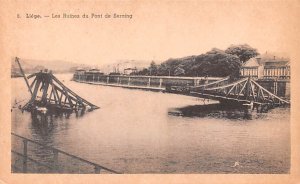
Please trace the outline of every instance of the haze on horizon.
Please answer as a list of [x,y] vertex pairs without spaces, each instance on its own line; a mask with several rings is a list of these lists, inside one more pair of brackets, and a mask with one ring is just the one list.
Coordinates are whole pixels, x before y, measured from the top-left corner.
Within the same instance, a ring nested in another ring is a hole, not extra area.
[[40,12],[39,8],[43,6],[44,14],[61,13],[67,11],[80,14],[88,12],[120,12],[133,14],[133,19],[117,19],[103,20],[91,19],[85,20],[63,19],[58,20],[50,19],[33,20],[24,18],[15,20],[12,24],[11,31],[7,39],[11,39],[10,45],[12,56],[29,59],[62,60],[93,65],[102,65],[115,63],[119,60],[141,60],[145,61],[154,60],[162,61],[173,58],[202,54],[214,48],[225,49],[232,44],[247,44],[258,49],[259,53],[272,52],[285,53],[290,54],[290,44],[294,40],[289,40],[289,36],[295,32],[292,23],[297,23],[297,17],[291,19],[290,13],[295,13],[288,2],[254,2],[224,1],[212,2],[204,1],[200,2],[155,3],[135,2],[137,4],[111,2],[108,6],[97,6],[86,8],[79,2],[72,5],[62,3],[54,8],[47,8],[47,4],[39,1],[39,6],[33,7],[25,3],[23,7],[17,7],[16,12],[23,14]]

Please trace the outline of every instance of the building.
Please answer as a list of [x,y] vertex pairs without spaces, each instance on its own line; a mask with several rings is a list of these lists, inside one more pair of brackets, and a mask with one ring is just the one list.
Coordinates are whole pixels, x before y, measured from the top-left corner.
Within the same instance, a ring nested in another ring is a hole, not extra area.
[[86,70],[82,69],[83,68],[78,68],[77,70],[76,68],[75,74],[78,75],[84,75]]
[[[112,63],[108,65],[103,65],[105,66],[100,67],[102,72],[109,74],[110,73],[118,73],[128,75],[128,73],[134,72],[133,70],[137,69],[137,71],[141,70],[144,68],[148,68],[150,64],[151,61],[143,60],[119,60],[115,62],[117,63]],[[130,69],[134,69],[132,70],[130,72]]]
[[99,69],[95,68],[93,68],[89,70],[84,73],[93,75],[94,74],[102,75],[105,73],[102,73]]
[[264,78],[275,78],[273,77],[280,79],[290,79],[290,65],[289,61],[280,61],[274,62],[268,61],[270,62],[266,62],[264,66],[264,73],[263,71]]
[[128,75],[135,74],[137,72],[137,68],[135,67],[133,68],[125,68],[124,71],[124,75]]
[[272,58],[264,56],[260,56],[258,57],[249,59],[249,60],[244,63],[242,67],[240,72],[242,76],[246,77],[250,76],[254,78],[261,79],[290,79],[290,64],[289,59],[281,58],[276,58],[274,55],[273,58]]

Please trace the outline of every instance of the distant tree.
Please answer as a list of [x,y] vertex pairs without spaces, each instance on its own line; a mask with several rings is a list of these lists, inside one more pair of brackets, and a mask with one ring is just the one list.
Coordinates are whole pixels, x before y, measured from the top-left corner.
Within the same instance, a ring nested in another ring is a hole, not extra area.
[[153,60],[148,68],[138,72],[138,75],[145,75],[176,76],[202,76],[221,77],[230,76],[235,78],[239,76],[242,63],[255,56],[258,55],[257,50],[247,45],[241,45],[237,46],[231,46],[225,51],[215,48],[208,52],[197,56],[192,56],[181,58],[175,59],[171,58],[158,65],[157,66]]
[[183,65],[179,66],[175,69],[174,74],[176,76],[184,76],[185,74],[185,70],[183,69]]
[[158,66],[157,75],[162,76],[166,76],[171,75],[171,70],[170,66],[165,63],[162,63],[162,64]]
[[225,50],[226,53],[229,54],[235,55],[239,57],[240,61],[243,63],[250,59],[251,58],[256,56],[260,54],[257,51],[257,49],[253,48],[247,44],[242,44],[244,45],[232,45]]
[[143,69],[143,70],[136,72],[136,75],[149,75],[149,70],[146,68]]
[[152,61],[149,68],[148,69],[150,73],[150,75],[157,75],[158,67],[155,63],[156,62]]
[[241,63],[239,59],[236,55],[227,54],[222,50],[214,48],[210,51],[204,54],[197,56],[195,59],[185,63],[183,69],[185,69],[185,72],[187,76],[212,76],[216,77],[235,76],[235,77],[239,76],[240,66],[241,68]]
[[181,67],[184,62],[180,59],[169,59],[165,61],[158,66],[158,75],[165,76],[169,76],[169,75],[171,76],[176,75],[176,70],[178,70],[178,68],[180,65]]

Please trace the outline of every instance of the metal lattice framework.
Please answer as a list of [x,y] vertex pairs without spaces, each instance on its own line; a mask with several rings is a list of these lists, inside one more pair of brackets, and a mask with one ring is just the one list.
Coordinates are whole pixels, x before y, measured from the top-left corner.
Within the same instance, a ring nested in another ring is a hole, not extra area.
[[174,86],[171,89],[172,92],[179,91],[184,92],[198,97],[212,99],[221,101],[232,102],[236,102],[244,104],[248,104],[252,103],[257,104],[265,104],[278,105],[289,104],[290,102],[279,97],[267,90],[256,82],[251,78],[243,78],[239,80],[233,82],[232,83],[228,77],[218,81],[194,87],[187,87],[184,89]]
[[[43,71],[29,75],[28,77],[25,76],[17,57],[16,61],[19,65],[29,90],[31,94],[31,98],[29,102],[21,109],[30,111],[37,107],[45,107],[49,109],[57,110],[61,112],[71,112],[75,111],[84,110],[88,108],[92,110],[100,108],[79,96],[74,92],[67,87],[55,77],[52,73],[47,71]],[[30,85],[28,80],[33,78],[33,79]]]

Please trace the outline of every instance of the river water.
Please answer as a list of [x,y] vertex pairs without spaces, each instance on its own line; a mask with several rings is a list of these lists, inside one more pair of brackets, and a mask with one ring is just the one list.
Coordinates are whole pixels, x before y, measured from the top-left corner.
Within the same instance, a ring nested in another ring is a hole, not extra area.
[[[73,114],[68,119],[64,117],[54,117],[51,123],[46,124],[34,122],[28,112],[23,113],[16,108],[12,108],[12,132],[39,142],[65,151],[123,173],[289,173],[290,163],[290,108],[277,108],[265,113],[247,113],[238,109],[226,109],[217,105],[212,101],[204,101],[198,98],[166,93],[145,91],[79,83],[70,80],[72,76],[64,74],[56,76],[68,87],[82,97],[101,108],[78,117]],[[12,107],[15,103],[29,98],[29,93],[26,93],[26,86],[23,78],[14,78],[12,82]],[[40,148],[33,148],[29,155],[38,159],[46,161],[51,156],[50,152]],[[12,138],[12,147],[19,147],[16,139]],[[79,169],[71,171],[77,173],[84,172]],[[70,163],[62,158],[61,163]],[[24,104],[26,100],[20,103]],[[82,166],[81,170],[86,168]]]

